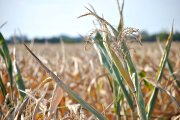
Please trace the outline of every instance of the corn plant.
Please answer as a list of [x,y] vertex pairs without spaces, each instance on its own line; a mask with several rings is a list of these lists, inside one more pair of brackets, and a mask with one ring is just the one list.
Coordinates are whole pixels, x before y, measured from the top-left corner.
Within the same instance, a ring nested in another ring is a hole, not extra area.
[[[127,45],[127,41],[131,39],[138,41],[141,45],[141,36],[138,29],[132,28],[124,28],[123,25],[123,14],[124,0],[123,3],[121,7],[122,9],[119,9],[120,17],[121,15],[119,24],[118,29],[116,29],[107,21],[102,17],[99,16],[96,12],[92,6],[91,5],[92,10],[91,11],[88,7],[87,9],[89,12],[85,14],[80,16],[80,17],[89,16],[94,16],[99,24],[100,28],[96,28],[93,32],[96,36],[94,38],[92,33],[89,38],[93,41],[96,50],[99,56],[100,61],[113,77],[117,84],[118,85],[114,85],[114,91],[117,91],[118,88],[120,88],[131,110],[132,114],[132,118],[134,118],[134,113],[135,109],[133,105],[134,104],[136,104],[139,118],[143,120],[149,119],[153,110],[155,103],[156,102],[159,89],[163,90],[164,91],[168,94],[178,107],[177,107],[179,110],[179,105],[177,101],[168,91],[164,90],[161,86],[157,86],[157,85],[153,83],[154,89],[148,103],[147,108],[147,112],[146,109],[144,99],[141,88],[139,80],[137,71],[133,62]],[[171,45],[173,32],[173,29],[172,29],[167,41],[165,50],[164,50],[159,67],[157,74],[156,73],[157,84],[161,81],[162,74],[165,66],[166,61],[167,61]],[[123,106],[124,105],[118,105],[116,104],[120,104],[120,101],[116,101],[114,104],[117,114],[118,115],[120,120],[120,107],[121,106],[121,110]],[[119,98],[121,94],[116,93],[114,99]],[[172,68],[169,63],[168,65],[170,72],[172,72]],[[118,7],[120,8],[120,6],[118,2]],[[124,86],[128,86],[129,87],[124,87]]]
[[[172,29],[167,41],[165,50],[164,51],[163,55],[161,59],[161,62],[160,62],[157,74],[156,73],[157,84],[160,83],[162,76],[165,65],[168,59],[168,57],[170,50],[172,38],[173,32],[173,26]],[[155,87],[152,93],[152,95],[148,103],[147,110],[148,108],[148,112],[147,114],[148,118],[149,118],[151,114],[156,101],[159,89],[160,88]],[[170,70],[171,72],[171,69]]]
[[[0,55],[4,61],[5,64],[7,68],[8,76],[8,80],[10,84],[10,90],[9,95],[10,93],[10,98],[7,98],[7,105],[10,107],[12,107],[13,97],[14,99],[13,95],[13,91],[15,91],[16,85],[19,92],[19,95],[21,99],[21,101],[24,99],[25,95],[26,94],[21,91],[25,91],[25,87],[22,79],[20,71],[17,65],[17,63],[15,59],[15,53],[11,56],[7,45],[5,40],[1,33],[0,34],[0,44],[1,46],[0,51]],[[6,97],[7,93],[8,95],[7,88],[3,83],[3,80],[0,75],[0,85],[2,93],[5,99]],[[13,76],[13,70],[16,71],[15,74],[15,76]]]

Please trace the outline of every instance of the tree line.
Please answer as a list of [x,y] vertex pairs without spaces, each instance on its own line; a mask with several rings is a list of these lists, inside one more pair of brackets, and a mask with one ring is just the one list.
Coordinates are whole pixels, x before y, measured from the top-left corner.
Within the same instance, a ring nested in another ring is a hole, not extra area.
[[[142,37],[142,41],[153,42],[157,40],[158,39],[162,41],[167,40],[167,39],[169,35],[169,33],[167,32],[161,32],[153,34],[148,34],[148,32],[144,31],[141,32]],[[173,41],[180,41],[180,32],[176,31],[173,35]]]
[[[56,36],[49,38],[35,38],[31,40],[26,36],[24,35],[21,36],[12,36],[8,38],[10,39],[7,39],[7,43],[14,43],[31,42],[33,41],[35,43],[60,43],[62,39],[64,41],[62,42],[69,43],[76,43],[83,42],[83,37],[73,37],[66,35],[57,36],[56,38]],[[142,43],[143,41],[146,42],[153,42],[157,40],[158,39],[162,41],[167,40],[167,39],[169,35],[169,33],[167,32],[161,32],[153,34],[148,34],[148,32],[144,31],[141,32],[142,38]],[[178,32],[176,31],[173,35],[173,41],[180,41],[180,32]]]

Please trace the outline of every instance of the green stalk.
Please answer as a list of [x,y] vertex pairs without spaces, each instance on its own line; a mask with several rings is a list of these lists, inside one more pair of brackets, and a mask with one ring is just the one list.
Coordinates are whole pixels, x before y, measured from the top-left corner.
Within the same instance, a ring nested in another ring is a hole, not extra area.
[[17,73],[15,77],[17,83],[18,89],[19,92],[21,97],[21,101],[23,101],[23,99],[24,99],[26,95],[25,92],[21,92],[26,90],[25,89],[24,82],[23,82],[21,74],[19,69],[16,63],[15,64],[15,68],[16,66]]
[[6,64],[8,69],[8,76],[10,84],[11,90],[11,99],[12,97],[13,83],[13,78],[12,71],[13,73],[12,68],[12,64],[11,59],[8,48],[6,42],[1,33],[0,34],[0,44],[2,47],[4,55],[4,58],[6,58],[5,62],[6,60]]
[[[175,80],[177,85],[178,85],[179,88],[180,86],[180,81],[178,80],[177,79],[175,75],[174,76],[174,71],[169,59],[168,57],[167,62],[167,64],[169,71],[173,78]],[[161,45],[160,45],[159,41],[158,41],[161,53],[163,54],[163,50]]]
[[123,94],[125,97],[129,106],[130,106],[131,111],[134,112],[134,108],[132,98],[131,96],[126,89],[124,83],[123,84],[123,79],[120,73],[119,73],[117,68],[114,63],[111,62],[111,60],[103,43],[103,39],[100,34],[101,33],[97,32],[96,35],[95,39],[96,41],[95,47],[97,52],[99,56],[99,58],[101,62],[109,72],[114,78],[114,79],[118,81],[120,87],[122,92],[123,92]]
[[128,49],[126,44],[125,41],[122,41],[121,48],[122,48],[122,52],[125,53],[125,59],[128,67],[129,73],[130,73],[135,85],[136,90],[136,94],[135,92],[134,94],[136,101],[139,113],[139,115],[142,120],[146,120],[147,119],[146,116],[145,104],[144,101],[141,89],[138,78],[138,75],[133,63]]
[[120,120],[121,115],[120,114],[120,102],[122,99],[122,95],[123,97],[122,91],[120,94],[119,87],[119,83],[118,85],[117,81],[114,80],[113,83],[113,92],[115,101],[114,102],[114,108],[115,112],[117,115],[117,119]]
[[[168,57],[170,50],[172,40],[173,32],[173,27],[172,25],[172,29],[167,40],[166,45],[163,56],[162,55],[161,61],[159,65],[158,71],[156,75],[157,84],[158,83],[160,83],[162,76],[165,65],[168,58]],[[156,102],[159,89],[156,87],[155,87],[149,100],[147,107],[147,116],[149,119],[151,115]]]
[[180,89],[180,81],[178,80],[177,79],[175,75],[174,74],[173,68],[168,58],[167,61],[168,68],[174,80],[176,80],[176,83]]
[[[104,41],[106,42],[103,42],[107,52],[108,52],[108,54],[113,62],[117,68],[119,72],[123,78],[124,79],[131,90],[133,92],[135,92],[135,89],[132,81],[131,80],[131,79],[127,71],[123,68],[123,64],[122,63],[116,54],[112,49],[109,44],[109,40],[108,35],[107,33],[104,33]],[[103,30],[107,32],[108,31],[105,25],[105,30]]]
[[[126,58],[127,62],[131,75],[134,75],[135,86],[137,91],[136,92],[135,96],[137,104],[138,109],[139,111],[139,115],[141,119],[145,120],[147,119],[146,116],[145,106],[141,90],[140,85],[138,79],[137,73],[131,59],[129,52],[125,43],[124,42],[122,49],[123,47],[124,53],[128,53]],[[105,34],[105,39],[104,37],[105,42],[104,43],[109,55],[116,66],[119,72],[125,80],[132,92],[134,93],[135,91],[134,85],[129,75],[123,67],[123,66],[120,60],[114,52],[110,47],[108,39],[108,36],[106,32]],[[104,31],[107,31],[107,28],[105,28],[106,30]]]

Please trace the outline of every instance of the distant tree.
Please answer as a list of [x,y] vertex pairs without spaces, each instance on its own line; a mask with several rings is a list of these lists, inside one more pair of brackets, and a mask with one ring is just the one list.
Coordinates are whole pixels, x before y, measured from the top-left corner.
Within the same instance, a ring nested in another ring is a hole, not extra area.
[[[34,42],[37,43],[46,43],[44,42],[53,43],[60,43],[62,39],[65,43],[78,43],[83,41],[83,38],[81,37],[73,37],[66,35],[62,35],[60,36],[56,36],[49,38],[34,38]],[[162,41],[167,40],[167,39],[169,35],[169,33],[164,31],[159,33],[154,34],[150,34],[146,31],[142,31],[141,33],[142,37],[142,41],[152,42],[156,41],[157,38]],[[8,38],[10,39],[7,39],[7,43],[12,43],[16,42],[17,43],[30,42],[30,41],[26,35],[23,35],[19,36],[12,36]],[[173,40],[176,41],[180,41],[180,33],[179,31],[175,31],[177,32],[174,32],[173,36]]]
[[29,40],[27,36],[25,35],[21,35],[23,36],[12,36],[8,38],[10,39],[7,39],[7,43],[15,43],[13,42],[18,43],[28,42]]
[[162,41],[167,40],[167,39],[169,35],[167,32],[163,31],[164,32],[161,32],[157,35],[158,39]]
[[176,31],[174,35],[173,36],[173,40],[176,41],[180,41],[180,32]]
[[151,34],[153,35],[148,34],[148,32],[146,31],[142,31],[141,33],[142,37],[142,41],[145,41],[152,42],[156,40],[156,34]]

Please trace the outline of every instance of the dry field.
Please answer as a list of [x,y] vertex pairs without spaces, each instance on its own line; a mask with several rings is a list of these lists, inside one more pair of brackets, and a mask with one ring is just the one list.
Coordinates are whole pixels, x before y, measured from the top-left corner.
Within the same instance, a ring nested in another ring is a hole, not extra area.
[[[76,93],[102,113],[109,119],[116,119],[116,115],[114,111],[113,104],[115,100],[113,96],[112,85],[112,78],[105,68],[101,65],[96,52],[92,45],[86,45],[86,51],[85,48],[85,44],[35,44],[33,45],[28,45],[30,48],[45,65],[51,70],[67,85]],[[83,108],[64,91],[60,90],[55,91],[56,83],[43,71],[35,60],[25,48],[23,45],[9,45],[10,53],[12,53],[14,47],[16,50],[16,57],[17,63],[20,69],[21,73],[26,89],[27,96],[29,97],[28,102],[26,102],[26,107],[21,110],[26,113],[24,117],[25,119],[29,119],[33,117],[36,119],[42,119],[48,117],[48,110],[55,109],[55,113],[50,116],[56,118],[60,118],[64,120],[79,119],[93,119],[92,114]],[[132,43],[127,47],[129,47],[134,63],[137,69],[138,73],[145,72],[148,79],[155,82],[155,77],[162,54],[157,43],[145,43],[144,42],[142,46],[136,43]],[[160,91],[158,95],[158,99],[156,102],[155,108],[152,115],[152,119],[159,118],[169,119],[173,119],[177,118],[179,114],[177,107],[172,100],[164,91]],[[170,92],[171,95],[173,95],[180,105],[180,90],[166,67],[164,71],[162,79],[161,84],[163,88]],[[175,74],[178,80],[180,80],[180,43],[172,43],[172,45],[169,58],[174,70],[174,74]],[[139,77],[144,99],[146,105],[151,93],[152,86],[146,82],[144,82],[143,78]],[[125,98],[122,98],[123,106],[121,106],[121,119],[127,119],[131,118],[130,109],[126,102]],[[1,116],[6,116],[10,117],[7,107],[2,103],[4,99],[1,94],[0,102],[1,106],[0,110]],[[20,101],[16,98],[17,90],[13,96],[15,106],[20,105]],[[7,77],[7,71],[3,70],[3,65],[0,65],[1,69],[2,78]],[[50,106],[53,106],[52,103],[56,104],[59,106],[54,105],[54,108],[50,108]],[[8,81],[3,81],[6,86]],[[162,43],[162,44],[164,48],[164,43]],[[57,98],[53,98],[54,95]]]

